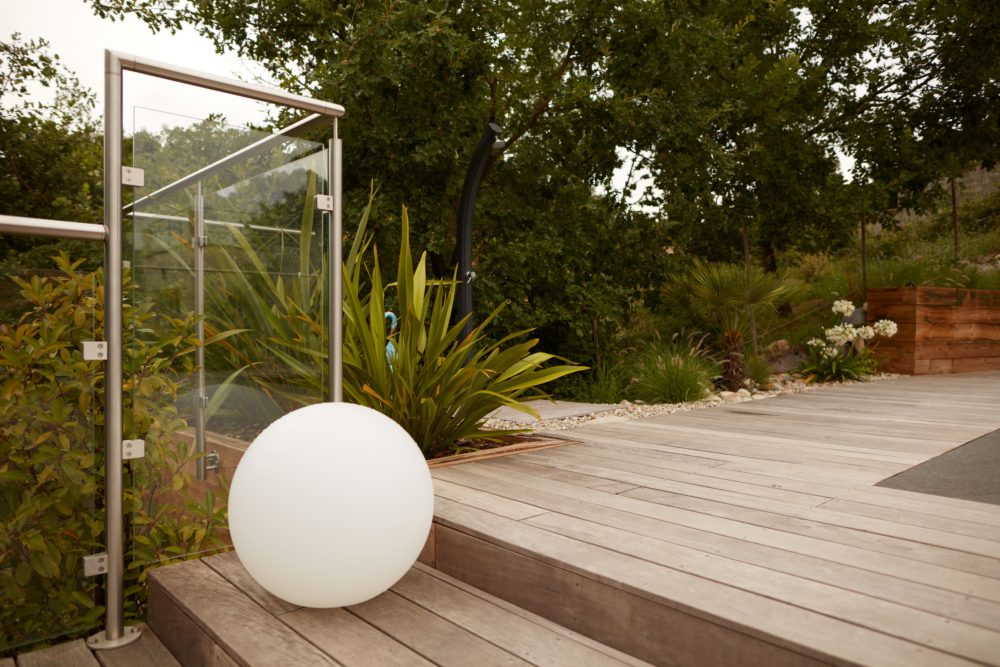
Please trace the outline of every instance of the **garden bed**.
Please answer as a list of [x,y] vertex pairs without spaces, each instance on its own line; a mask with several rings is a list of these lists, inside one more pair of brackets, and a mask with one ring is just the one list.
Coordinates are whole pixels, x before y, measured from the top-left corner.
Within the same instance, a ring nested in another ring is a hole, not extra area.
[[870,323],[882,318],[889,318],[898,324],[898,333],[892,338],[879,343],[877,354],[885,371],[915,375],[1000,370],[1000,291],[933,287],[872,288],[868,292],[867,318]]

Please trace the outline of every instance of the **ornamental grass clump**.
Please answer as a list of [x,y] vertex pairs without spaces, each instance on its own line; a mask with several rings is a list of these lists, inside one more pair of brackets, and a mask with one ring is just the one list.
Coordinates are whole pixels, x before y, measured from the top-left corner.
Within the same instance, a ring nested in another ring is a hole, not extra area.
[[[871,325],[858,325],[842,322],[825,329],[823,338],[813,338],[807,342],[807,357],[801,370],[804,374],[820,381],[840,381],[860,379],[874,373],[877,369],[877,360],[874,353],[876,345],[875,339],[879,337],[888,338],[894,336],[898,329],[896,323],[887,319],[882,319]],[[839,300],[834,302],[831,311],[844,317],[850,317],[857,310],[851,301]]]
[[706,336],[693,333],[682,339],[680,334],[674,334],[670,341],[652,345],[635,357],[632,365],[634,378],[628,392],[629,397],[649,403],[679,403],[699,400],[707,395],[713,377],[718,371],[719,365],[711,356],[704,346]]

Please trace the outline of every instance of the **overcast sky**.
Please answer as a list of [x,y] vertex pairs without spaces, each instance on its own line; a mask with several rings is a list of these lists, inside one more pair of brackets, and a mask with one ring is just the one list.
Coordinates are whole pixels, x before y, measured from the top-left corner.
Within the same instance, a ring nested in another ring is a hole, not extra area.
[[[138,19],[130,18],[120,23],[99,19],[83,0],[0,0],[0,30],[5,41],[15,32],[20,32],[25,39],[43,38],[50,43],[50,52],[59,55],[64,65],[74,72],[85,86],[93,90],[98,96],[98,114],[103,110],[103,53],[106,48],[148,58],[183,67],[226,77],[254,81],[260,70],[251,63],[242,62],[233,54],[218,54],[210,41],[189,30],[174,35],[164,32],[154,34]],[[212,112],[222,113],[234,124],[261,121],[268,105],[131,73],[126,73],[125,106],[126,129],[131,129],[130,121],[133,117],[164,120],[166,116],[135,110],[137,106],[201,119]]]

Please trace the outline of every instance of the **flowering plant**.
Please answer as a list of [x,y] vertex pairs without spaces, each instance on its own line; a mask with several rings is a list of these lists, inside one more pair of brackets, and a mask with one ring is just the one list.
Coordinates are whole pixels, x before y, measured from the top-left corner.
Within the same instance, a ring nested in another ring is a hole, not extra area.
[[[877,361],[874,355],[875,344],[867,342],[879,337],[892,337],[897,333],[898,327],[892,320],[882,319],[871,325],[858,326],[844,322],[825,329],[823,338],[813,338],[807,342],[808,352],[802,370],[806,374],[822,381],[841,381],[858,378],[872,374],[877,369]],[[831,312],[847,317],[854,313],[856,309],[852,302],[845,300],[839,300],[834,302]]]

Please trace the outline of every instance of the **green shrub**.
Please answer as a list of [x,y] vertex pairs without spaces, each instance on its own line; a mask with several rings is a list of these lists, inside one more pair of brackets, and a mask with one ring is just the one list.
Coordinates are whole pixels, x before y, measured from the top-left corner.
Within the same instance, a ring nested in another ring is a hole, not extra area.
[[759,355],[746,355],[745,362],[748,377],[755,386],[765,390],[770,387],[773,370],[770,365],[764,357]]
[[723,355],[722,363],[723,381],[728,390],[736,390],[742,387],[747,376],[743,352],[745,338],[749,332],[752,318],[755,314],[766,314],[791,298],[799,289],[798,285],[776,274],[767,273],[758,268],[719,262],[709,264],[696,259],[687,272],[677,277],[665,290],[666,299],[670,302],[699,310],[704,320],[718,336],[718,346]]
[[[544,397],[538,386],[586,368],[573,365],[546,366],[554,355],[531,351],[538,340],[515,342],[529,332],[517,332],[492,343],[486,339],[485,330],[499,312],[498,308],[466,337],[461,337],[464,321],[450,322],[458,291],[457,281],[427,280],[426,252],[414,266],[410,250],[408,214],[402,210],[402,237],[395,283],[383,284],[376,249],[368,256],[366,247],[352,253],[345,270],[344,391],[351,401],[379,410],[404,427],[428,458],[454,450],[462,442],[492,438],[517,431],[481,431],[478,426],[492,412],[503,405],[538,416],[522,399]],[[391,336],[396,352],[391,362],[386,353],[385,313],[387,300],[391,300],[399,314],[399,330]],[[370,288],[362,280],[367,264]]]
[[[100,507],[103,485],[103,368],[100,363],[82,360],[81,342],[100,338],[103,325],[103,292],[100,273],[79,273],[79,265],[61,257],[56,261],[62,275],[15,280],[29,307],[16,324],[0,327],[0,574],[0,652],[56,636],[97,627],[104,611],[96,599],[98,579],[82,577],[82,557],[103,550],[104,520]],[[224,499],[218,504],[210,492],[203,498],[191,494],[191,475],[185,471],[196,456],[174,441],[174,435],[188,425],[178,417],[175,405],[182,376],[192,371],[194,319],[172,320],[126,303],[123,307],[126,330],[124,432],[139,434],[147,441],[145,458],[127,464],[124,505],[130,528],[126,535],[126,581],[127,613],[134,618],[142,613],[146,565],[218,546],[215,530],[224,520]]]
[[679,333],[673,336],[670,341],[654,344],[637,354],[630,365],[633,379],[628,391],[631,398],[651,403],[677,403],[697,400],[706,397],[712,378],[719,368],[703,345],[706,336],[694,334],[684,337]]
[[605,359],[599,362],[587,373],[582,375],[582,381],[576,383],[572,390],[572,394],[566,397],[572,400],[595,403],[618,403],[625,397],[629,383],[629,375],[624,364],[611,362]]

